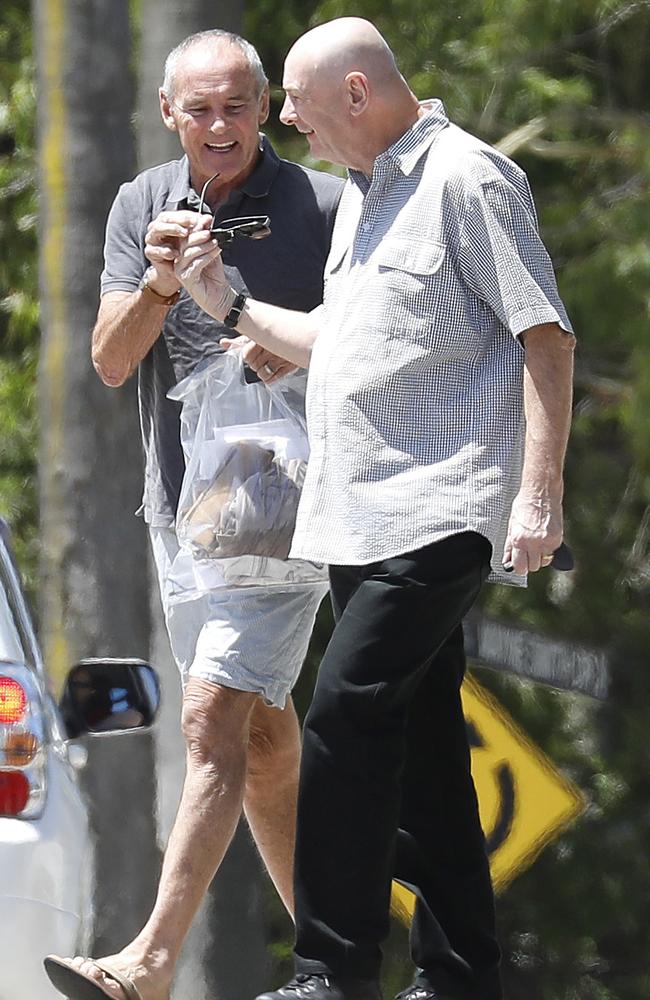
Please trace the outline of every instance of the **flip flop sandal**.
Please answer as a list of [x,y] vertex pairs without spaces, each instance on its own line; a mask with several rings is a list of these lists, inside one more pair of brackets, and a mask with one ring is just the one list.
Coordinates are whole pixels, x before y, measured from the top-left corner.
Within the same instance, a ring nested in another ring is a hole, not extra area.
[[[111,1000],[115,998],[92,978],[75,969],[65,962],[50,956],[44,958],[44,968],[50,980],[57,990],[71,1000],[105,1000],[108,996]],[[126,1000],[142,1000],[141,994],[133,982],[109,965],[100,960],[90,960],[100,969],[120,986],[124,993]]]

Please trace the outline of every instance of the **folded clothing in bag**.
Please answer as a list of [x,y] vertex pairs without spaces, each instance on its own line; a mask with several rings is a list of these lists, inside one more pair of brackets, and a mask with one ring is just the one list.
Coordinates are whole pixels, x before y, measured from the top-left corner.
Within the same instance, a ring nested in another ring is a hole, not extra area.
[[306,465],[304,460],[296,458],[289,459],[276,454],[274,450],[253,440],[236,440],[231,442],[212,481],[199,492],[190,508],[182,514],[182,534],[197,555],[224,558],[252,555],[283,559],[288,557]]

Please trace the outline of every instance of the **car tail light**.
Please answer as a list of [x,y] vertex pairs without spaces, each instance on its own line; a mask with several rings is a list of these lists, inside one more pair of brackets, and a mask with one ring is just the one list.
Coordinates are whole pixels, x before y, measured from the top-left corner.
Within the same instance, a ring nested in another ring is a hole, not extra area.
[[0,814],[11,815],[17,815],[23,812],[27,805],[30,791],[28,778],[21,771],[0,771]]
[[21,767],[30,763],[34,760],[39,749],[39,741],[33,733],[23,732],[11,732],[5,737],[4,746],[5,763],[10,766]]
[[35,676],[25,665],[2,663],[0,667],[0,816],[8,816],[31,820],[42,812],[46,794],[46,747],[42,695]]
[[12,678],[4,676],[0,676],[0,724],[11,724],[19,722],[24,718],[27,702],[27,698],[24,690],[18,682]]

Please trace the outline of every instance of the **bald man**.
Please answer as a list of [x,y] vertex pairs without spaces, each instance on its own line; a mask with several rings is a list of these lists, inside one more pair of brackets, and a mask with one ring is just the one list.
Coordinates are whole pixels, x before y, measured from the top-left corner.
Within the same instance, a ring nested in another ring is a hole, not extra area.
[[[563,465],[570,421],[573,336],[537,226],[532,198],[524,173],[506,157],[450,123],[440,101],[419,102],[397,70],[391,51],[371,23],[346,17],[318,27],[300,38],[285,60],[283,121],[304,133],[314,156],[349,167],[326,270],[323,306],[306,316],[247,299],[237,332],[298,365],[309,366],[308,409],[311,455],[291,554],[328,563],[336,627],[324,657],[303,735],[295,877],[297,935],[294,980],[257,1000],[379,1000],[380,946],[388,931],[391,879],[394,875],[417,894],[410,948],[418,973],[400,1000],[502,1000],[489,868],[470,769],[470,757],[459,692],[465,668],[461,623],[487,578],[524,585],[526,575],[548,565],[562,538]],[[223,318],[234,302],[214,244],[199,232],[181,244],[175,273],[204,309]]]

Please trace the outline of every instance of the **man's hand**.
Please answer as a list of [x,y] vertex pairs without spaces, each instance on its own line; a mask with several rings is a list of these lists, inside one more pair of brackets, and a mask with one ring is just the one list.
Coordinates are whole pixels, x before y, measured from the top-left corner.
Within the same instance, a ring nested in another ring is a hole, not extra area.
[[266,383],[272,383],[280,378],[297,370],[298,366],[267,350],[245,336],[241,336],[232,339],[222,338],[219,344],[227,349],[233,348],[241,350],[244,361],[252,370],[256,372],[262,381]]
[[563,532],[562,523],[562,506],[560,500],[555,501],[530,490],[521,489],[514,501],[509,522],[508,531],[503,557],[503,566],[520,575],[536,571],[551,564],[554,551],[561,545]]
[[[272,379],[269,370],[262,371],[263,365],[270,363],[275,375],[277,357],[279,365],[283,365],[282,357],[295,366],[308,367],[313,344],[319,332],[318,319],[311,314],[282,308],[248,298],[241,312],[237,326],[237,330],[271,353],[269,359],[261,360],[259,369],[262,378]],[[208,229],[195,230],[180,243],[180,255],[174,261],[174,275],[202,309],[220,322],[227,316],[237,297],[225,276],[220,248]],[[261,357],[251,347],[250,354],[256,364]]]
[[186,239],[180,240],[180,253],[175,257],[173,266],[176,279],[183,286],[202,309],[221,323],[233,304],[233,291],[225,276],[219,246],[207,228],[193,230]]
[[212,219],[210,215],[202,215],[189,211],[177,211],[175,212],[162,212],[149,224],[145,238],[145,255],[155,269],[156,274],[151,283],[155,291],[162,295],[171,295],[182,286],[174,271],[174,264],[181,254],[181,244],[192,232],[209,229]]

